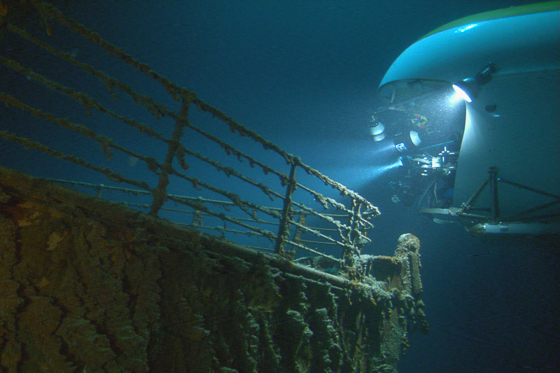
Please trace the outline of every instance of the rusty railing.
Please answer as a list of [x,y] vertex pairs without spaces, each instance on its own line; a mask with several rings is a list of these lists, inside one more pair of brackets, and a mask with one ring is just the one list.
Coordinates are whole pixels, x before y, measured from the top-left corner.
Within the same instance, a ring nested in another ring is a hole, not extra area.
[[[378,209],[359,195],[307,165],[299,158],[289,153],[200,99],[192,92],[175,84],[48,4],[42,4],[40,9],[51,34],[50,21],[64,26],[73,37],[81,37],[88,47],[108,53],[110,58],[118,58],[109,67],[123,63],[143,74],[151,91],[157,82],[161,91],[152,95],[141,93],[124,79],[117,79],[99,68],[85,62],[73,51],[64,52],[55,35],[34,35],[9,23],[3,25],[4,36],[33,50],[39,57],[32,60],[2,53],[0,61],[10,78],[18,76],[26,89],[18,89],[20,83],[1,84],[0,99],[6,105],[4,118],[12,118],[15,122],[6,121],[0,136],[11,144],[15,142],[35,152],[41,152],[102,175],[115,184],[126,183],[127,187],[82,181],[57,180],[84,189],[93,188],[101,198],[107,193],[126,193],[127,198],[119,198],[131,207],[146,209],[148,213],[202,230],[213,231],[228,239],[239,236],[257,238],[261,249],[263,239],[276,254],[293,259],[298,248],[344,265],[351,265],[353,256],[358,255],[363,245],[369,242],[365,231],[373,227],[368,219],[379,214]],[[37,90],[45,97],[54,97],[48,101],[20,97]],[[45,131],[43,125],[60,134],[55,140],[37,133]],[[56,71],[67,69],[68,75],[50,77],[50,66],[56,66]],[[55,179],[63,174],[74,180],[76,172],[55,172]],[[332,254],[331,246],[341,247],[340,254]],[[176,214],[191,214],[190,223],[183,217]],[[92,153],[98,147],[105,158]],[[317,227],[310,227],[306,222],[310,221]],[[161,86],[168,96],[163,98]],[[59,170],[71,166],[56,166]],[[330,196],[333,191],[341,197]],[[128,200],[133,195],[138,201]]]

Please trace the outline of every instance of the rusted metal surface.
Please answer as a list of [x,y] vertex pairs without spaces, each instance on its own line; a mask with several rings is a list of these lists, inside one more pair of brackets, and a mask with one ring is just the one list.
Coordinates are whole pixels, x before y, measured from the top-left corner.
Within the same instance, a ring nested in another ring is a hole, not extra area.
[[70,372],[83,371],[91,372],[118,371],[184,373],[216,371],[240,372],[309,371],[395,373],[400,354],[408,345],[408,334],[418,329],[427,333],[420,275],[420,242],[411,234],[401,236],[394,256],[362,256],[360,265],[366,280],[360,283],[325,271],[334,262],[314,263],[295,262],[278,255],[262,253],[125,207],[11,170],[0,167],[0,353],[0,369],[22,373],[42,371]]

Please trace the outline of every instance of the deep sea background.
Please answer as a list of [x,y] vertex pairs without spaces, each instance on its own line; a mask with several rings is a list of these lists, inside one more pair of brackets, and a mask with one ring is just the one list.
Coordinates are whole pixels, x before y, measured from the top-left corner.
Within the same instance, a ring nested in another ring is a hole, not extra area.
[[[414,209],[391,203],[388,175],[376,176],[371,141],[367,135],[368,121],[375,108],[381,105],[376,92],[383,75],[400,53],[426,33],[446,23],[475,13],[534,2],[523,0],[422,1],[388,0],[305,0],[193,0],[102,0],[98,1],[72,1],[62,6],[66,13],[174,82],[196,92],[199,97],[288,151],[299,156],[308,164],[359,193],[381,209],[382,215],[374,221],[373,244],[366,248],[365,254],[392,254],[399,234],[411,232],[421,239],[423,295],[430,328],[429,335],[412,334],[409,347],[398,366],[401,373],[481,373],[560,372],[560,307],[558,243],[534,239],[485,241],[471,236],[460,227],[436,225],[420,217]],[[59,163],[28,158],[1,141],[0,164],[22,169],[37,175],[58,177]],[[3,55],[23,54],[25,59],[33,60],[32,49],[14,47],[9,39],[0,41]],[[82,47],[74,48],[69,35],[64,45],[68,52],[85,55],[92,52]],[[63,79],[67,72],[47,63],[43,68],[55,72]],[[70,178],[80,179],[79,171],[73,174],[69,167],[64,173]],[[36,101],[48,106],[54,104],[38,94]],[[126,70],[111,71],[126,80]],[[43,129],[33,128],[24,131],[40,133]],[[3,84],[15,84],[5,78]],[[69,139],[59,138],[61,145]]]

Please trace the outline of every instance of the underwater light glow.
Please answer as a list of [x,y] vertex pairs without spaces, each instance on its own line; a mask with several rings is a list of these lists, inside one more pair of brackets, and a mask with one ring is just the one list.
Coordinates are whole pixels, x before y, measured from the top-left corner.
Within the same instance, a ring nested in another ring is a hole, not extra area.
[[398,167],[403,165],[400,157],[400,153],[396,150],[393,140],[386,140],[383,142],[376,143],[377,146],[373,149],[372,160],[373,158],[373,163],[367,172],[368,178],[370,181],[378,178],[390,171]]
[[493,63],[489,63],[480,71],[472,78],[467,78],[457,82],[453,86],[454,90],[467,102],[472,102],[472,100],[478,96],[484,86],[489,83],[492,79],[493,74],[497,72],[497,67]]
[[468,95],[466,91],[457,85],[455,84],[453,84],[453,89],[454,89],[456,93],[452,98],[452,102],[455,102],[456,99],[458,101],[461,100],[461,99],[467,102],[472,102],[472,98]]
[[400,158],[396,158],[394,161],[388,164],[383,165],[379,166],[374,166],[372,167],[371,171],[368,172],[368,177],[369,181],[372,181],[382,176],[388,172],[394,169],[403,165],[403,164]]
[[461,92],[463,92],[460,88],[453,85],[454,93],[449,97],[449,101],[448,101],[450,106],[455,106],[458,104],[466,101],[464,96],[463,96]]

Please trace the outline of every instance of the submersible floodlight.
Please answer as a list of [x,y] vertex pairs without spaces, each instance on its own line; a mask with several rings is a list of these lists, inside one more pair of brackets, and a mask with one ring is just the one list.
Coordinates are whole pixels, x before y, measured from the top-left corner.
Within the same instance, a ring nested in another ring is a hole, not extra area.
[[453,84],[453,88],[461,98],[468,102],[472,102],[473,99],[477,97],[481,90],[483,86],[489,82],[492,78],[492,74],[498,70],[492,62],[486,66],[472,78],[468,78]]
[[420,136],[417,131],[410,131],[401,133],[394,137],[393,141],[396,149],[398,152],[403,153],[416,149],[421,142]]
[[370,126],[370,133],[372,136],[374,141],[380,141],[384,139],[385,138],[385,134],[384,132],[385,126],[381,123],[377,121],[373,121],[375,122]]

